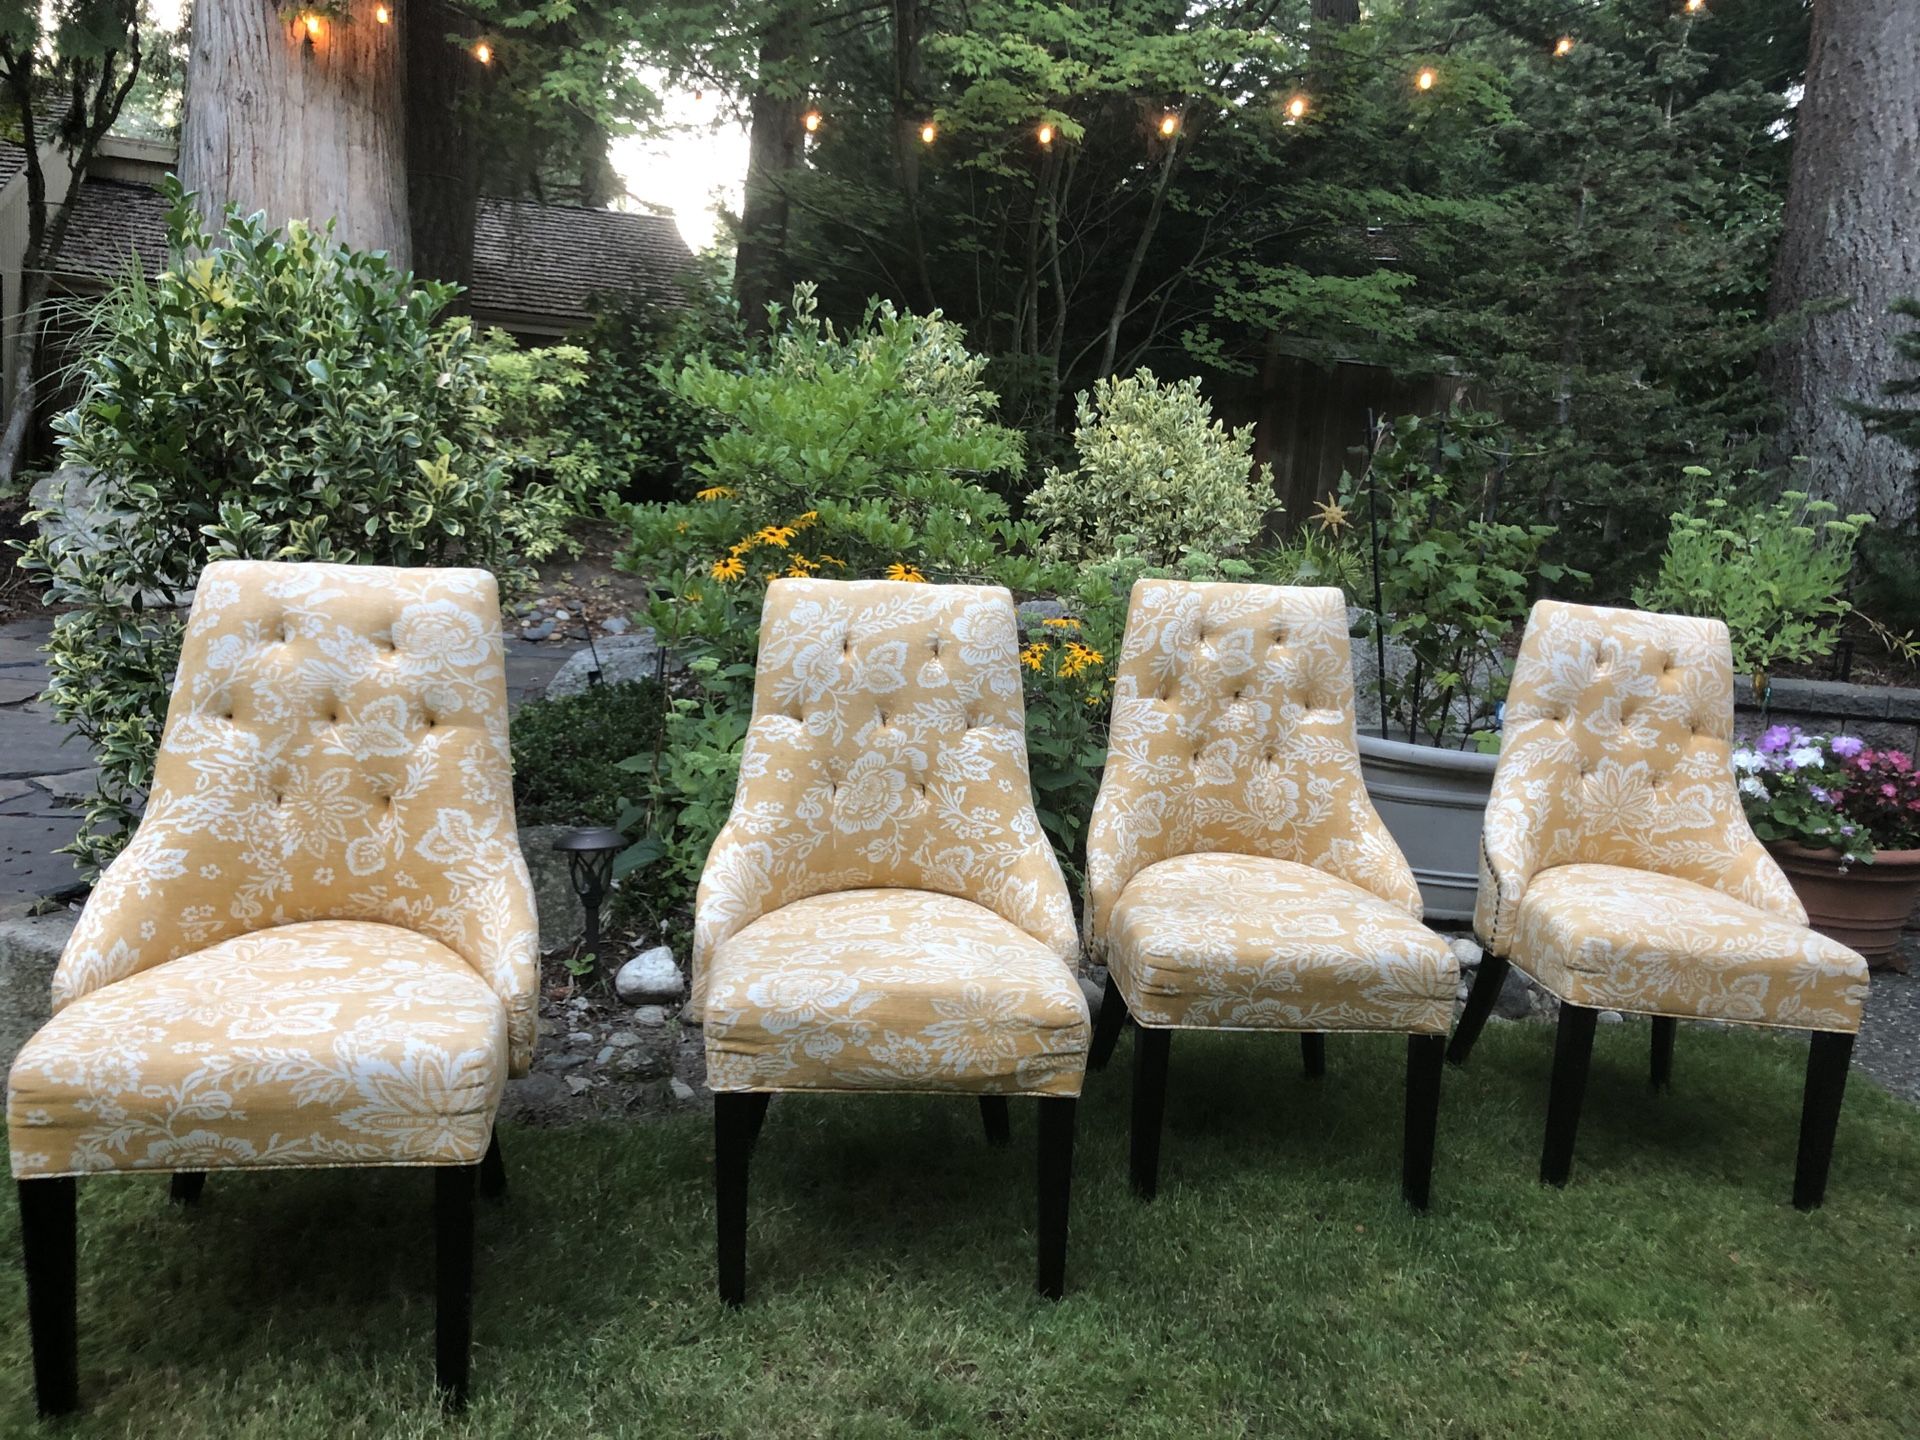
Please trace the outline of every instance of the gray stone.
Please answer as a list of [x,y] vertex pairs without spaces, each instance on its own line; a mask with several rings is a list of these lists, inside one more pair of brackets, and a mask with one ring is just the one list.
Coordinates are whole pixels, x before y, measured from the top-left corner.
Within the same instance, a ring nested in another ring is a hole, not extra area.
[[78,911],[62,910],[53,913],[0,920],[0,1072],[10,1066],[21,1045],[50,1017],[51,982],[56,963],[78,919]]
[[551,614],[556,621],[564,623],[572,618],[570,611],[564,608],[557,608]]
[[630,1018],[633,1024],[644,1027],[657,1028],[665,1025],[670,1017],[669,1008],[658,1005],[641,1005],[634,1010]]
[[1603,1024],[1618,1024],[1623,1023],[1624,1016],[1619,1012],[1614,1010],[1601,1010],[1597,1017],[1597,1022]]
[[1088,976],[1082,975],[1079,979],[1079,985],[1091,1010],[1097,1014],[1103,1001],[1103,989]]
[[29,664],[0,668],[0,705],[14,705],[38,697],[45,688],[45,677],[43,671]]
[[538,642],[548,640],[554,633],[556,628],[555,621],[548,620],[528,626],[522,630],[521,638],[531,642]]
[[30,782],[23,780],[0,780],[0,806],[5,803],[34,793],[34,787]]
[[666,1031],[652,1031],[645,1037],[634,1037],[638,1043],[619,1049],[611,1048],[611,1072],[620,1078],[633,1080],[662,1078],[672,1072],[675,1046],[671,1036]]
[[1457,988],[1456,999],[1461,1002],[1465,1002],[1469,996],[1471,987],[1466,983],[1462,982]]
[[1470,937],[1460,936],[1449,940],[1449,947],[1462,971],[1478,967],[1483,955],[1482,947]]
[[625,616],[613,616],[601,622],[601,629],[606,635],[618,637],[626,634],[631,629],[631,621]]
[[569,1075],[565,1082],[570,1094],[577,1097],[584,1094],[590,1087],[591,1082],[587,1077],[580,1075]]
[[533,1069],[549,1073],[560,1074],[574,1070],[587,1063],[587,1056],[566,1051],[540,1057],[534,1062]]
[[675,1101],[682,1103],[691,1102],[695,1097],[695,1090],[678,1076],[673,1076],[668,1083],[668,1089],[670,1094]]
[[616,1052],[614,1046],[608,1045],[602,1047],[595,1058],[595,1064],[605,1066],[614,1056]]
[[509,1080],[506,1085],[500,1111],[501,1118],[526,1124],[551,1125],[563,1122],[568,1118],[569,1088],[561,1076],[537,1071],[527,1076]]
[[61,773],[31,777],[32,784],[51,795],[62,800],[83,800],[93,794],[97,784],[97,769],[89,768]]
[[542,951],[550,952],[573,943],[584,935],[584,912],[582,904],[572,887],[567,858],[553,849],[554,841],[572,827],[561,825],[523,826],[518,837],[532,881]]
[[1017,608],[1021,624],[1040,623],[1050,619],[1074,618],[1066,605],[1057,599],[1049,597],[1038,597],[1020,602]]
[[1503,978],[1500,992],[1495,1002],[1493,1013],[1507,1019],[1523,1019],[1530,1015],[1534,1010],[1532,987],[1530,983],[1518,970],[1510,969]]
[[89,760],[87,748],[78,741],[68,744],[66,732],[55,721],[36,711],[24,708],[0,709],[0,778],[27,779],[36,776],[71,772]]
[[612,1032],[607,1038],[609,1046],[616,1049],[623,1049],[630,1048],[641,1043],[641,1036],[629,1031]]
[[589,677],[597,662],[603,683],[611,684],[656,678],[660,649],[652,628],[640,627],[631,634],[610,637],[593,647],[580,649],[571,656],[549,683],[546,694],[551,699],[584,693],[589,687]]
[[567,1037],[569,1043],[578,1046],[587,1046],[592,1044],[595,1037],[590,1031],[576,1030],[569,1033]]
[[630,1004],[676,1004],[684,993],[685,983],[670,947],[660,945],[639,953],[622,965],[615,977],[615,989],[620,998]]

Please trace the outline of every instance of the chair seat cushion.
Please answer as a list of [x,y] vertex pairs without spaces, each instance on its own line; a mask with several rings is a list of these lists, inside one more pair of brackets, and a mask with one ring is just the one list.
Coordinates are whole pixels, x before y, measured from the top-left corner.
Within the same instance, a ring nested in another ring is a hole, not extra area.
[[478,1163],[486,1148],[507,1071],[507,1016],[502,1002],[481,976],[448,947],[410,930],[371,922],[319,921],[281,925],[228,940],[90,991],[67,1005],[21,1049],[8,1080],[8,1119],[13,1173],[22,1178],[120,1171]]
[[1592,1008],[1834,1031],[1858,1031],[1868,988],[1867,964],[1854,951],[1790,919],[1760,910],[1718,890],[1676,877],[1614,865],[1578,864],[1549,868],[1533,877],[1520,901],[1509,959],[1563,1000]]
[[715,1090],[933,1091],[1074,1096],[1081,1088],[1090,1033],[1087,1003],[1073,972],[1053,950],[1000,916],[968,900],[916,889],[868,888],[807,897],[767,913],[723,942],[711,957],[704,1015],[709,1085]]
[[1184,855],[1143,868],[1128,882],[1113,910],[1108,960],[1131,1012],[1141,1024],[1157,1027],[1313,1031],[1376,1030],[1443,1035],[1451,1023],[1459,979],[1458,964],[1447,943],[1410,916],[1406,910],[1344,880],[1303,864],[1241,854],[1211,852]]

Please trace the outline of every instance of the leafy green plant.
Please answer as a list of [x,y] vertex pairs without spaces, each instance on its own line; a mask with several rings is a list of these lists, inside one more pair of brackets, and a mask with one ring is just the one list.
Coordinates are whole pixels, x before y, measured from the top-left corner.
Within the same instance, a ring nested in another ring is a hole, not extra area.
[[596,445],[573,431],[566,418],[569,401],[585,387],[591,356],[578,345],[562,344],[523,350],[512,336],[498,329],[486,331],[475,348],[484,373],[490,442],[501,451],[522,513],[519,537],[521,555],[536,562],[562,551],[578,551],[566,528],[575,517],[597,510],[606,481],[602,457]]
[[1657,576],[1634,591],[1635,604],[1648,609],[1719,618],[1728,625],[1736,667],[1752,676],[1761,690],[1773,668],[1784,662],[1805,662],[1831,653],[1843,618],[1852,608],[1844,593],[1859,537],[1872,518],[1863,514],[1839,518],[1835,505],[1790,490],[1773,502],[1740,506],[1722,494],[1706,499],[1695,513],[1675,512]]
[[620,765],[639,750],[651,748],[660,736],[665,702],[660,686],[652,679],[593,686],[576,695],[529,701],[515,713],[511,734],[516,812],[521,824],[617,824],[628,802],[621,796],[639,794],[645,787]]
[[1214,417],[1196,378],[1163,385],[1145,368],[1127,378],[1106,378],[1079,395],[1074,436],[1079,462],[1072,471],[1051,467],[1028,502],[1028,514],[1046,529],[1045,553],[1067,561],[1105,560],[1119,552],[1123,536],[1152,564],[1174,564],[1188,549],[1227,555],[1249,547],[1276,504],[1267,468],[1252,461],[1252,426],[1230,431]]
[[[449,286],[411,284],[380,255],[354,252],[297,222],[283,233],[230,213],[216,244],[197,220],[189,195],[169,181],[167,225],[176,265],[151,282],[131,271],[98,306],[77,371],[81,398],[54,425],[64,463],[91,475],[95,508],[82,522],[50,529],[24,546],[21,565],[60,611],[49,646],[49,707],[96,753],[99,779],[73,852],[86,866],[104,865],[123,845],[152,772],[188,598],[206,561],[227,556],[398,564],[463,563],[498,568],[511,583],[535,522],[510,487],[500,452],[490,441],[485,373],[468,323],[434,319],[454,293]],[[74,522],[73,513],[33,517]]]
[[1378,596],[1379,614],[1369,613],[1365,634],[1383,625],[1389,646],[1405,649],[1407,663],[1389,663],[1376,681],[1382,713],[1397,736],[1417,742],[1466,744],[1475,731],[1488,727],[1507,683],[1500,645],[1525,619],[1535,578],[1550,582],[1584,574],[1542,559],[1553,526],[1516,524],[1495,519],[1501,436],[1492,417],[1457,411],[1438,418],[1405,417],[1382,430],[1368,470],[1360,476],[1343,475],[1338,506],[1367,548],[1371,575],[1357,599],[1368,608]]

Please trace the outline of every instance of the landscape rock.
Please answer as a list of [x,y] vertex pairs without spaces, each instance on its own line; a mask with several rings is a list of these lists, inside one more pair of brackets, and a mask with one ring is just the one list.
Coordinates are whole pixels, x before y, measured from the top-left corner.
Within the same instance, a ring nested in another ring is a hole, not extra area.
[[570,1091],[564,1080],[557,1075],[537,1072],[527,1076],[509,1080],[506,1085],[500,1109],[501,1117],[513,1122],[535,1125],[552,1125],[562,1123],[568,1118]]
[[626,634],[631,627],[631,622],[628,618],[621,616],[614,616],[601,622],[601,628],[604,633],[611,636],[621,636]]
[[589,1089],[591,1082],[583,1075],[571,1075],[566,1078],[565,1084],[570,1094],[577,1097],[585,1093]]
[[518,839],[530,873],[539,925],[539,944],[544,953],[578,941],[584,933],[584,910],[573,890],[566,856],[554,850],[554,841],[572,827],[560,825],[522,826]]
[[647,1037],[631,1036],[635,1043],[622,1048],[609,1047],[611,1073],[623,1079],[654,1079],[670,1075],[673,1069],[674,1047],[672,1038],[664,1031],[653,1031]]
[[1093,981],[1091,977],[1081,976],[1079,980],[1079,985],[1092,1012],[1097,1014],[1103,1002],[1103,989]]
[[585,1055],[571,1052],[558,1052],[538,1058],[533,1065],[533,1069],[540,1072],[560,1074],[574,1070],[586,1064],[588,1059]]
[[1494,1004],[1493,1013],[1503,1018],[1516,1020],[1526,1018],[1534,1011],[1534,1000],[1531,983],[1517,969],[1509,969],[1503,978],[1500,992]]
[[640,627],[630,634],[609,636],[592,647],[580,649],[565,663],[548,684],[546,693],[549,700],[581,694],[590,687],[589,676],[595,667],[596,651],[602,683],[611,684],[656,678],[660,649],[653,631],[650,627]]
[[678,1076],[673,1076],[668,1083],[668,1090],[674,1100],[683,1103],[692,1101],[695,1097],[695,1090]]
[[552,619],[528,626],[522,630],[522,638],[529,641],[539,642],[549,639],[555,632],[556,624]]
[[1601,1010],[1597,1017],[1597,1022],[1603,1024],[1622,1024],[1624,1018],[1620,1011],[1609,1010]]
[[648,1004],[636,1007],[630,1018],[636,1026],[656,1028],[665,1025],[670,1017],[670,1011],[666,1006]]
[[1449,946],[1458,964],[1463,971],[1477,968],[1483,957],[1482,947],[1470,937],[1459,936],[1449,940]]
[[1022,625],[1041,622],[1050,619],[1072,618],[1067,606],[1056,598],[1039,597],[1020,602],[1017,608],[1019,619]]
[[622,965],[615,977],[615,989],[620,998],[630,1004],[663,1005],[677,1003],[685,991],[685,982],[669,946],[660,945],[639,953]]
[[51,978],[61,953],[77,921],[78,911],[62,910],[51,914],[0,919],[0,1073],[10,1066],[21,1045],[51,1016]]

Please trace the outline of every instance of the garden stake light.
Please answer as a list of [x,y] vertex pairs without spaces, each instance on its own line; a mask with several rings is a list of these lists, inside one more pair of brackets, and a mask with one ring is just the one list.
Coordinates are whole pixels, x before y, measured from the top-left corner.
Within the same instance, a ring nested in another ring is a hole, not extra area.
[[555,841],[554,849],[568,856],[570,882],[583,907],[585,923],[583,942],[587,953],[593,958],[595,978],[605,979],[607,971],[600,943],[600,909],[611,886],[613,859],[628,843],[621,831],[606,827],[577,827],[566,832]]

